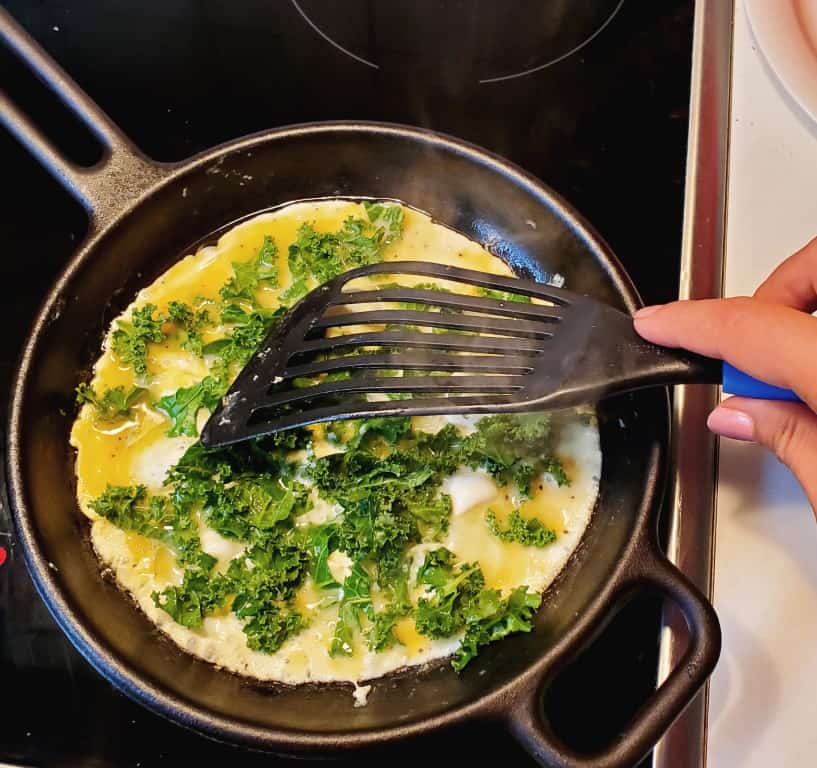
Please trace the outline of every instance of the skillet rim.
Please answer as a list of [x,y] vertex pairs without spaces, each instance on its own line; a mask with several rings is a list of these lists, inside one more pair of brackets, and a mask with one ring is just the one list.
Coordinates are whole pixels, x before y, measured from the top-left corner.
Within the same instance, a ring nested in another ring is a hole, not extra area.
[[215,146],[178,163],[148,163],[159,178],[145,189],[135,180],[128,202],[99,227],[93,219],[84,242],[56,278],[37,311],[15,369],[10,392],[6,446],[7,481],[14,528],[34,585],[52,616],[77,650],[102,675],[130,698],[169,719],[214,738],[281,753],[336,752],[384,744],[438,730],[472,717],[506,719],[531,686],[538,687],[550,666],[571,647],[590,634],[614,606],[621,586],[641,552],[650,547],[649,527],[662,494],[669,433],[656,443],[645,472],[641,502],[630,537],[607,583],[576,622],[529,667],[500,686],[474,700],[432,716],[392,726],[354,731],[305,731],[255,726],[235,718],[212,712],[163,689],[111,652],[74,611],[40,547],[38,534],[29,516],[21,459],[24,437],[21,427],[30,368],[34,365],[41,336],[58,318],[55,312],[64,290],[79,269],[94,258],[96,248],[107,234],[155,193],[183,181],[186,175],[238,151],[252,152],[256,146],[314,134],[359,133],[399,139],[453,153],[505,177],[551,211],[594,254],[630,313],[643,303],[625,269],[601,235],[566,200],[539,179],[505,158],[467,141],[427,129],[387,122],[341,120],[298,124],[263,131]]

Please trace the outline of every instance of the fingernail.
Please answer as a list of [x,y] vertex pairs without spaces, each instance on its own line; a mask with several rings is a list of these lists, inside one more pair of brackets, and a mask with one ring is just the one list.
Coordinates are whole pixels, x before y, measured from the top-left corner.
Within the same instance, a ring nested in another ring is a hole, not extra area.
[[653,314],[664,305],[652,305],[641,308],[637,311],[634,316],[637,319],[643,319],[648,317]]
[[755,427],[752,417],[741,411],[719,405],[708,417],[707,425],[710,430],[721,436],[742,441],[754,441]]

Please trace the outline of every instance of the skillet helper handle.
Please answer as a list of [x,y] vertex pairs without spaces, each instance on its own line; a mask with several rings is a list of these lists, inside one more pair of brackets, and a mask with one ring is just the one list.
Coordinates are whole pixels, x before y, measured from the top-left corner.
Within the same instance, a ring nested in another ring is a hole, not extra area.
[[90,213],[92,229],[100,229],[139,194],[166,175],[168,167],[149,160],[137,149],[112,121],[41,47],[12,18],[5,9],[0,8],[0,37],[31,69],[40,79],[93,133],[103,146],[103,156],[97,164],[91,167],[78,166],[63,156],[31,120],[4,92],[0,91],[0,121]]
[[[634,567],[634,571],[622,580],[617,591],[618,595],[646,589],[659,592],[679,606],[689,628],[689,642],[684,657],[610,745],[592,754],[579,753],[563,744],[553,732],[543,713],[542,698],[550,680],[546,681],[520,702],[512,713],[511,730],[533,757],[543,766],[566,768],[623,768],[635,765],[651,750],[698,692],[714,668],[720,652],[721,638],[720,627],[713,608],[697,588],[651,543],[645,546],[646,555]],[[555,672],[573,655],[577,649],[568,647],[553,667]]]

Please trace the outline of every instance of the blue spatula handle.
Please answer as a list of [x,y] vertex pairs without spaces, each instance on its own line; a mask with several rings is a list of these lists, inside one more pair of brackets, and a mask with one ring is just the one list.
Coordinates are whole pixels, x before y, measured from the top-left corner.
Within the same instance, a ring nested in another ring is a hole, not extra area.
[[723,366],[722,386],[725,393],[757,399],[780,400],[803,402],[792,390],[771,385],[754,378],[725,362]]

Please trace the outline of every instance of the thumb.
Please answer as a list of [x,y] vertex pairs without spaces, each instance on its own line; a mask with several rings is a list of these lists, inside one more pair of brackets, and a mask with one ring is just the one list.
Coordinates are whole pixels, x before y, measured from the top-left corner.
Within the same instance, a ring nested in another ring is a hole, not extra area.
[[769,449],[792,470],[804,488],[813,509],[817,512],[817,415],[806,406],[799,403],[733,397],[726,400],[711,413],[707,422],[710,429],[720,435],[740,440],[754,441]]

